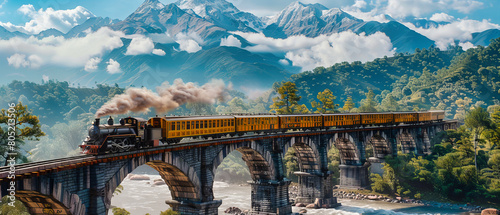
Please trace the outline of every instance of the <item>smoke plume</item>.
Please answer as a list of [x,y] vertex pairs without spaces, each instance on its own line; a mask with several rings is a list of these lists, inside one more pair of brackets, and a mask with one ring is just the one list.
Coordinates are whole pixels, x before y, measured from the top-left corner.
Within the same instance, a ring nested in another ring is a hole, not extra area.
[[167,82],[156,88],[157,94],[148,89],[142,88],[130,88],[126,90],[124,94],[116,95],[99,109],[97,110],[96,115],[97,118],[108,115],[124,114],[130,112],[145,112],[149,111],[149,108],[155,108],[157,112],[164,113],[174,109],[186,103],[197,103],[214,104],[218,100],[223,101],[229,98],[228,90],[229,91],[232,85],[226,86],[222,80],[213,80],[200,87],[191,82],[185,83],[180,79],[176,79],[172,86]]

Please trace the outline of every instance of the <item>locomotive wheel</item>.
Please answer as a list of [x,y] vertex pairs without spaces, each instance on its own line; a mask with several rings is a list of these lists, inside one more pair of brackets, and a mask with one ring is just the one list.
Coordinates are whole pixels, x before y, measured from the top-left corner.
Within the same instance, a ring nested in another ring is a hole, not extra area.
[[118,150],[117,144],[115,140],[111,140],[110,143],[111,143],[110,146],[111,146],[110,151],[112,153],[117,153],[119,149]]

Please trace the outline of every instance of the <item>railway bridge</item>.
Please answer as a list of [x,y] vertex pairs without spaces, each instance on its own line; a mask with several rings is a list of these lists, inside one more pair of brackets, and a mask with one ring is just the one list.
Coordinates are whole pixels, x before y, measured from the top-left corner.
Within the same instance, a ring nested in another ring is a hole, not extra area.
[[[249,134],[244,136],[207,140],[194,140],[183,143],[114,154],[94,156],[81,156],[2,167],[0,171],[1,196],[15,194],[18,201],[22,201],[32,214],[72,214],[76,215],[108,213],[113,192],[129,173],[139,166],[146,164],[157,170],[170,189],[172,199],[165,202],[181,214],[217,214],[222,201],[217,199],[213,192],[213,184],[216,170],[226,156],[234,150],[240,151],[251,173],[251,209],[253,213],[264,214],[291,214],[291,203],[288,193],[289,180],[285,177],[283,159],[287,151],[293,148],[301,171],[295,173],[299,179],[299,192],[295,202],[316,203],[322,207],[335,207],[339,205],[332,191],[332,173],[328,169],[327,152],[334,147],[339,150],[341,163],[340,168],[340,187],[368,187],[369,166],[381,163],[385,155],[397,155],[398,150],[406,153],[425,154],[430,153],[430,139],[438,132],[449,129],[456,129],[459,124],[455,121],[445,121],[428,124],[389,126],[309,131],[295,131],[273,134]],[[373,157],[366,158],[366,148],[373,149]]]

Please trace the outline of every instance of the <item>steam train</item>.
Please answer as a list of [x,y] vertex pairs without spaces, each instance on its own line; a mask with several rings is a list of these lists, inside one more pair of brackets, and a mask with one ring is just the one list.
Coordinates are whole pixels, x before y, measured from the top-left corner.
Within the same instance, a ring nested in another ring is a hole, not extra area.
[[443,110],[435,111],[413,112],[360,113],[314,114],[290,115],[232,115],[210,116],[177,116],[153,117],[148,120],[130,117],[120,119],[118,124],[114,124],[114,120],[110,117],[107,124],[100,124],[100,118],[95,119],[88,131],[88,136],[80,146],[83,154],[101,154],[123,152],[142,148],[159,146],[160,142],[170,144],[178,143],[184,138],[193,137],[208,138],[206,137],[219,138],[229,134],[231,136],[242,135],[248,132],[269,133],[284,132],[288,130],[314,130],[334,128],[347,128],[369,126],[428,123],[443,120],[445,115]]

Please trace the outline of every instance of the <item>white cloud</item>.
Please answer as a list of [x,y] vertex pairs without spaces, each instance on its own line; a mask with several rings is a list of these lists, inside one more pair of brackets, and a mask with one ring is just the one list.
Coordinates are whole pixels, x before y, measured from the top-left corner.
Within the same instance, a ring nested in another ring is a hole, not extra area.
[[221,38],[220,46],[232,46],[236,47],[241,48],[241,43],[237,38],[232,35],[230,35],[226,38]]
[[466,42],[464,43],[459,43],[459,47],[460,45],[464,51],[465,49],[465,51],[471,48],[475,48],[475,46],[470,42]]
[[413,24],[409,23],[402,23],[411,29],[427,37],[432,40],[436,41],[437,47],[445,50],[450,45],[454,45],[456,40],[463,42],[467,41],[472,39],[472,33],[485,31],[486,30],[495,28],[500,30],[500,25],[495,24],[491,23],[487,20],[477,21],[478,20],[461,19],[453,22],[445,25],[441,25],[437,27],[432,27],[427,29],[423,28],[416,28]]
[[48,82],[49,80],[49,76],[45,75],[42,75],[42,79],[44,82]]
[[290,64],[288,60],[284,59],[280,59],[279,62],[281,64],[285,66],[288,66]]
[[7,58],[8,64],[16,68],[24,67],[28,67],[30,64],[26,59],[26,55],[22,54],[17,54],[17,53]]
[[421,17],[426,14],[432,13],[438,11],[447,11],[452,10],[457,11],[463,13],[469,13],[474,10],[481,8],[484,4],[482,2],[474,0],[387,0],[387,4],[385,8],[385,13],[389,14],[394,17],[405,17],[410,16]]
[[152,39],[142,36],[137,37],[133,38],[130,44],[127,48],[125,55],[134,55],[147,54],[151,54],[154,48],[154,44]]
[[456,19],[452,16],[445,13],[436,13],[431,16],[430,20],[437,22],[451,22],[455,20]]
[[121,73],[122,72],[120,68],[120,64],[116,61],[112,59],[111,59],[106,63],[108,64],[107,67],[107,72],[111,74]]
[[395,53],[390,40],[385,34],[379,32],[368,36],[363,34],[359,35],[349,31],[328,35],[323,35],[313,38],[302,36],[293,36],[286,39],[277,39],[265,37],[262,33],[258,34],[254,33],[246,33],[238,32],[238,34],[250,42],[258,45],[251,47],[246,47],[250,51],[259,52],[279,51],[284,52],[287,59],[291,61],[294,66],[299,66],[306,70],[310,70],[319,66],[330,66],[336,63],[347,61],[369,61],[379,57],[387,56],[391,56]]
[[29,67],[30,68],[39,68],[42,64],[42,59],[38,56],[33,54],[26,58],[26,55],[17,53],[7,58],[8,64],[16,68],[21,68],[21,67],[25,68]]
[[166,55],[165,51],[164,51],[161,49],[155,49],[151,52],[154,54],[160,56],[165,56]]
[[201,45],[199,44],[203,44],[203,39],[198,35],[194,33],[188,34],[180,33],[175,36],[175,40],[179,45],[180,50],[185,51],[189,53],[193,53],[198,51],[202,49]]
[[98,66],[98,64],[103,60],[99,57],[93,57],[95,58],[90,58],[85,65],[84,70],[88,72],[92,72],[96,70],[97,70]]
[[[35,37],[23,38],[14,37],[7,40],[0,40],[0,53],[8,55],[19,54],[27,56],[30,61],[30,67],[35,68],[33,67],[49,64],[72,67],[84,67],[91,58],[102,56],[105,53],[119,47],[123,46],[121,39],[125,35],[121,32],[112,30],[106,27],[98,30],[83,37],[66,39],[63,37],[58,37],[50,36],[45,38],[39,39]],[[17,56],[15,62],[19,62],[19,56]],[[13,66],[22,65],[12,63]]]
[[354,4],[353,3],[353,7],[355,7],[361,9],[365,8],[367,5],[367,3],[363,0],[356,0]]
[[32,19],[23,25],[15,25],[9,22],[5,23],[0,22],[0,26],[4,27],[10,31],[18,31],[30,34],[37,34],[42,31],[48,29],[53,28],[65,33],[75,26],[83,23],[89,18],[94,16],[90,11],[83,7],[78,6],[74,9],[62,10],[55,10],[51,8],[43,9],[36,11],[33,5],[29,4],[27,5],[23,5],[17,10],[21,13]]

